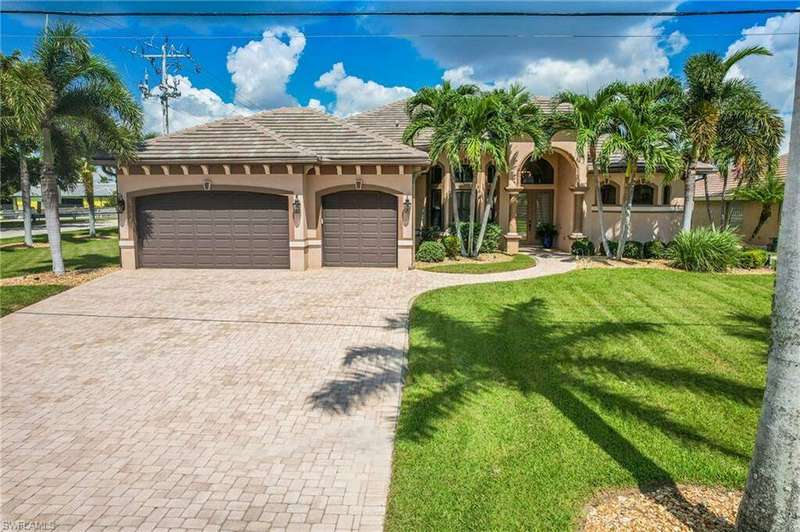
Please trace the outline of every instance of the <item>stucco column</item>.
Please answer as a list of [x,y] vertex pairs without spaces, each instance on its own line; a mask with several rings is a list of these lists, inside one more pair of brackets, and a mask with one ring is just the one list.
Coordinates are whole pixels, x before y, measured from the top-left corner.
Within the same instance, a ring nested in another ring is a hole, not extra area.
[[577,185],[570,188],[573,194],[573,206],[572,227],[569,236],[570,240],[576,240],[584,237],[584,212],[583,210],[585,194],[589,187]]
[[517,221],[516,221],[518,197],[523,188],[514,185],[510,185],[505,188],[509,195],[508,226],[508,231],[504,236],[506,243],[506,252],[510,254],[517,254],[519,250],[519,242],[521,237],[517,232]]

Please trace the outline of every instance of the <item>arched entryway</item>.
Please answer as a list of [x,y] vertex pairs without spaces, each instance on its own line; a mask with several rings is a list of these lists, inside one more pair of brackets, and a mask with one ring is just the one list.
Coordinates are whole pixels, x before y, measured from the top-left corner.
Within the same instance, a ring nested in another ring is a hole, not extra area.
[[533,159],[529,157],[522,166],[519,177],[519,183],[522,189],[517,200],[516,211],[517,231],[520,236],[520,242],[530,244],[540,244],[541,240],[537,234],[537,228],[545,224],[555,225],[556,215],[556,171],[552,163],[544,158]]

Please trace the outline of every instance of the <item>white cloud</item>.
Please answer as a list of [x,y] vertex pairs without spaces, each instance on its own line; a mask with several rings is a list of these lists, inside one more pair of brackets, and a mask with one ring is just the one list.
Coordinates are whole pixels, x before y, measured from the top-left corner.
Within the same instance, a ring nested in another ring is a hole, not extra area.
[[[537,54],[536,59],[527,58],[515,67],[498,71],[497,65],[490,62],[467,63],[446,70],[442,78],[456,84],[473,83],[483,87],[506,87],[513,83],[520,83],[536,95],[551,95],[561,90],[572,90],[580,92],[592,92],[604,85],[616,80],[638,81],[669,74],[669,55],[686,46],[686,37],[678,32],[674,32],[664,39],[664,21],[657,19],[646,19],[645,21],[627,28],[623,33],[628,36],[617,39],[609,46],[586,46],[573,51],[553,49],[550,54]],[[669,50],[662,48],[665,43]]]
[[764,24],[751,27],[743,30],[741,38],[729,46],[727,53],[749,46],[758,45],[764,46],[772,52],[773,56],[752,56],[741,61],[732,68],[729,74],[731,76],[748,78],[754,82],[766,100],[779,111],[784,119],[786,130],[783,151],[788,150],[788,135],[791,118],[797,51],[797,35],[756,35],[760,33],[796,33],[800,22],[800,14],[793,13],[769,18]]
[[250,41],[247,45],[240,47],[232,47],[227,56],[227,69],[235,86],[235,103],[252,109],[277,107],[287,105],[296,105],[296,100],[288,94],[286,86],[297,67],[300,56],[305,48],[306,42],[305,35],[295,28],[278,26],[265,29],[260,41]]
[[[220,96],[210,89],[194,87],[190,79],[181,75],[172,78],[179,82],[179,89],[182,96],[170,100],[170,131],[174,132],[193,126],[234,115],[245,115],[251,113],[249,109],[230,103],[224,102]],[[143,101],[144,120],[144,128],[146,132],[161,132],[162,117],[160,101],[156,98],[151,98]],[[153,86],[150,90],[156,93],[158,86]]]
[[666,43],[668,47],[668,51],[669,55],[673,55],[677,54],[681,52],[685,49],[689,42],[688,38],[681,32],[676,30],[671,33],[666,39]]
[[387,87],[373,81],[366,81],[346,73],[343,63],[339,62],[333,65],[331,70],[321,75],[314,85],[318,88],[331,92],[337,97],[332,107],[333,113],[340,116],[346,116],[380,106],[413,95],[414,91],[409,88],[400,86]]
[[310,98],[306,106],[307,108],[316,110],[325,113],[327,111],[326,107],[322,104],[320,100],[314,98]]

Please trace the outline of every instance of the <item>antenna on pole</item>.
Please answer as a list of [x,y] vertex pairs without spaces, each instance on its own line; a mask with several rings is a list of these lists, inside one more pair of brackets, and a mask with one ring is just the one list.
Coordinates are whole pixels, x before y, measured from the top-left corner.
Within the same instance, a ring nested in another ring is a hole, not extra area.
[[152,41],[141,44],[139,50],[131,50],[132,54],[147,61],[154,72],[161,78],[156,92],[151,91],[147,69],[145,69],[143,81],[138,84],[143,99],[156,98],[160,99],[162,110],[162,134],[166,135],[170,133],[169,124],[169,117],[170,99],[181,97],[179,88],[180,80],[176,77],[181,71],[183,66],[181,61],[185,59],[192,61],[196,73],[200,71],[200,66],[193,58],[188,48],[171,44],[167,35],[160,46],[154,45]]

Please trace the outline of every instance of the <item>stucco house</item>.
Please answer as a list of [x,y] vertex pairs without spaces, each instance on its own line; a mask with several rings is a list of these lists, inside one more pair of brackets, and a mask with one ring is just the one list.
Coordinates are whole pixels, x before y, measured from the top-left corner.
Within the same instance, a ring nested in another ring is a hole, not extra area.
[[[93,174],[94,188],[94,201],[96,209],[114,207],[116,199],[116,184],[115,177],[104,172],[99,166]],[[88,209],[88,204],[83,183],[77,183],[59,190],[59,207],[78,209],[83,208]],[[43,213],[42,195],[41,186],[37,185],[31,187],[31,207],[34,212]],[[22,193],[18,191],[12,195],[12,209],[22,211]]]
[[[455,188],[450,185],[451,170],[445,161],[431,161],[425,151],[429,140],[423,135],[413,148],[400,142],[407,121],[404,101],[400,101],[344,120],[308,108],[286,108],[221,120],[146,141],[135,163],[120,168],[117,185],[124,204],[120,218],[120,243],[123,267],[228,267],[312,269],[327,266],[380,266],[412,268],[417,230],[426,226],[446,227],[451,221],[451,193],[462,210],[467,208],[469,193],[474,187],[482,204],[492,179],[499,179],[493,217],[502,228],[506,250],[515,254],[521,244],[536,244],[535,230],[537,222],[553,222],[558,228],[557,248],[568,250],[573,240],[584,236],[599,241],[599,226],[590,169],[577,155],[573,136],[562,132],[553,138],[551,152],[537,161],[529,157],[533,145],[523,138],[512,143],[508,171],[499,173],[488,161],[479,168],[464,168],[455,174]],[[637,184],[634,199],[633,240],[670,240],[679,229],[682,212],[682,181],[667,184],[659,174],[650,182]],[[602,186],[608,237],[617,239],[624,161],[617,158]],[[538,101],[545,111],[552,110],[552,101],[541,97]]]
[[[773,214],[763,226],[755,239],[751,239],[752,234],[758,222],[762,206],[756,202],[736,199],[734,195],[738,181],[734,173],[729,179],[725,194],[729,202],[729,226],[741,235],[745,242],[753,245],[762,246],[770,245],[778,235],[780,223],[780,215],[781,205],[776,205],[773,209]],[[721,223],[723,180],[719,173],[715,171],[707,176],[708,188],[708,202],[706,199],[705,180],[697,180],[695,192],[695,210],[693,214],[693,226],[708,226],[713,224],[719,227]],[[778,178],[785,181],[788,169],[788,154],[784,154],[779,157],[776,173]],[[712,216],[709,220],[709,210]]]

